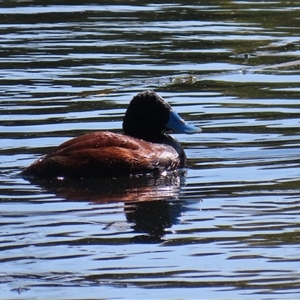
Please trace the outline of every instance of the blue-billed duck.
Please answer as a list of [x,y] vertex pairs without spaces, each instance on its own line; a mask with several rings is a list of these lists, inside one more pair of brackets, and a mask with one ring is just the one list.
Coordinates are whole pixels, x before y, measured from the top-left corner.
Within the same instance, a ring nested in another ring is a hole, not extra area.
[[177,140],[166,132],[172,130],[176,132],[189,134],[200,133],[201,129],[184,121],[163,98],[153,91],[145,91],[136,95],[131,101],[128,107],[123,120],[123,128],[124,134],[113,133],[106,131],[101,131],[90,133],[76,137],[63,143],[51,152],[41,157],[32,164],[23,170],[22,175],[36,177],[103,177],[123,175],[153,173],[174,170],[185,166],[186,158],[185,152]]

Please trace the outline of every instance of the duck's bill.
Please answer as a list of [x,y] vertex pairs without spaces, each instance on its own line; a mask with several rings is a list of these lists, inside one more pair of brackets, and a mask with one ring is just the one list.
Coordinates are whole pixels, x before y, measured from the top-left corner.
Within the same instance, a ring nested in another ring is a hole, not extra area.
[[191,124],[186,123],[175,111],[170,111],[169,120],[167,124],[166,125],[167,128],[175,131],[180,133],[191,134],[198,133],[202,132],[202,129]]

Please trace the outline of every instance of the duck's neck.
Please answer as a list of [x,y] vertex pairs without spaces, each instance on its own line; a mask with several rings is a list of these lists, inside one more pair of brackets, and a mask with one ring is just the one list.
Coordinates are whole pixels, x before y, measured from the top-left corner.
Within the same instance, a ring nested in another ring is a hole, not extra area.
[[164,133],[158,136],[149,138],[143,138],[143,140],[154,143],[165,144],[170,146],[174,148],[177,152],[180,158],[180,167],[185,167],[186,163],[186,155],[183,148],[177,140],[177,139],[170,135]]
[[177,140],[177,139],[172,136],[173,135],[164,134],[163,137],[163,141],[162,143],[172,146],[177,152],[179,154],[180,160],[180,167],[185,167],[186,165],[186,155],[184,150],[181,145]]

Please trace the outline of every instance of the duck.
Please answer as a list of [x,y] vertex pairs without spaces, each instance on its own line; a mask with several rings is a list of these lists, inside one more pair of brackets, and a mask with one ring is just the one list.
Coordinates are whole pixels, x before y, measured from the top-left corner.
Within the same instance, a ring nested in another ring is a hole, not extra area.
[[39,158],[21,172],[22,176],[39,178],[56,177],[90,178],[161,173],[165,171],[171,171],[186,167],[186,155],[183,148],[175,137],[169,134],[170,131],[181,133],[190,134],[201,133],[201,128],[188,123],[181,118],[179,114],[174,111],[168,102],[155,92],[151,90],[147,90],[139,93],[131,99],[123,119],[123,134],[106,131],[98,131],[89,133],[75,137],[65,142],[58,146],[51,152]]

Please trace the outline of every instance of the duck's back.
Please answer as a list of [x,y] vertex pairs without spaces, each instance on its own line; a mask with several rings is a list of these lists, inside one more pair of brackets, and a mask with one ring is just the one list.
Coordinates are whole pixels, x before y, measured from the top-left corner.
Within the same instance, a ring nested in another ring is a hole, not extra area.
[[162,144],[151,143],[125,135],[108,132],[93,132],[72,139],[62,144],[52,152],[40,158],[23,171],[23,175],[28,176],[51,177],[65,176],[72,177],[103,177],[127,174],[152,173],[156,171],[169,170],[173,170],[179,167],[180,163],[178,152],[173,147]]

